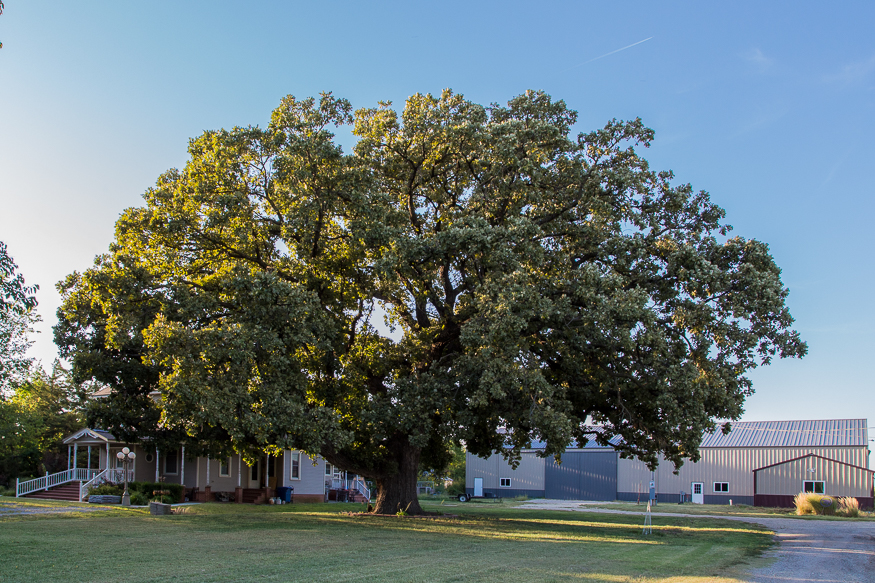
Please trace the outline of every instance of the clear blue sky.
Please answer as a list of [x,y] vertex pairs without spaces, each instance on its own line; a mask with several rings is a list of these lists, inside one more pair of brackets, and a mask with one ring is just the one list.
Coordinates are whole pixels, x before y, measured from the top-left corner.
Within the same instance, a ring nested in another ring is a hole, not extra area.
[[709,191],[739,235],[766,241],[782,269],[797,327],[810,346],[810,355],[802,361],[784,361],[752,373],[757,393],[748,402],[745,420],[868,417],[875,426],[873,280],[873,164],[875,147],[875,3],[869,2],[536,2],[354,2],[88,1],[6,0],[0,24],[0,234],[29,283],[40,284],[40,311],[45,321],[32,354],[48,364],[55,354],[50,332],[59,300],[54,285],[69,272],[87,268],[112,240],[114,222],[123,208],[141,204],[141,195],[165,169],[185,164],[187,140],[207,129],[265,123],[283,95],[310,96],[327,89],[361,107],[392,99],[399,107],[409,94],[450,88],[482,103],[506,100],[530,88],[543,89],[580,112],[579,131],[596,129],[612,118],[642,118],[657,134],[647,156],[655,167],[674,170],[679,180]]

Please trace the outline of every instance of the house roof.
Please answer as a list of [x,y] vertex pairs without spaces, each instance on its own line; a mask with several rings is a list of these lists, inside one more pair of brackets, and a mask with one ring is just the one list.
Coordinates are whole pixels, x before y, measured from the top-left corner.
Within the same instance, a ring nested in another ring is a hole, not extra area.
[[84,428],[70,435],[63,440],[63,444],[69,444],[84,438],[89,439],[94,439],[106,442],[112,442],[116,441],[115,437],[107,431],[99,429]]
[[797,447],[868,446],[867,419],[834,419],[825,420],[732,422],[730,434],[724,435],[719,431],[704,436],[701,447],[706,448],[739,447]]

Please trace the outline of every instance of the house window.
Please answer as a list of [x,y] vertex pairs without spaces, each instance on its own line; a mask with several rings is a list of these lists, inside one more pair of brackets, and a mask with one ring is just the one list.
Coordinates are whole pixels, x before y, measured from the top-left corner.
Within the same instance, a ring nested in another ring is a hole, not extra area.
[[500,478],[500,487],[506,488],[510,488],[511,486],[511,478]]
[[223,459],[219,461],[219,477],[230,477],[230,473],[231,459],[230,457]]
[[296,451],[292,451],[290,455],[290,479],[296,480],[300,479],[300,452]]
[[725,482],[714,482],[714,493],[729,493],[729,483]]
[[165,469],[164,473],[170,475],[177,475],[177,470],[178,456],[176,451],[170,451],[165,454],[164,459],[165,465]]
[[259,477],[259,461],[256,461],[251,467],[251,480],[254,481],[258,481]]
[[333,475],[333,471],[332,466],[330,463],[326,462],[325,467],[325,474],[326,476]]
[[821,494],[825,493],[825,481],[803,481],[803,492],[810,493]]
[[152,453],[148,453],[145,455],[145,459],[146,463],[152,463],[154,460],[154,456]]

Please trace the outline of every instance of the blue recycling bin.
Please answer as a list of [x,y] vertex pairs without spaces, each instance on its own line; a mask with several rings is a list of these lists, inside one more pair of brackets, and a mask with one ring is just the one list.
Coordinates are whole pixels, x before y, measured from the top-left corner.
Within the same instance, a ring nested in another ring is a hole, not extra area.
[[276,496],[280,498],[283,501],[287,503],[291,503],[291,499],[293,491],[293,488],[289,487],[277,487],[276,490]]

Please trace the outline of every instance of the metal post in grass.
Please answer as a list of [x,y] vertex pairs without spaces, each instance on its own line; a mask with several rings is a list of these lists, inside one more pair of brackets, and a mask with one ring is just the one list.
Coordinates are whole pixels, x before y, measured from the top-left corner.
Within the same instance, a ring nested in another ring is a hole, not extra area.
[[128,470],[129,462],[131,465],[136,458],[136,454],[126,447],[117,453],[117,458],[123,463],[124,483],[124,491],[122,497],[122,506],[130,506],[130,496],[128,488]]
[[651,507],[651,503],[649,500],[648,502],[645,514],[645,519],[643,533],[644,535],[652,534],[652,522]]

